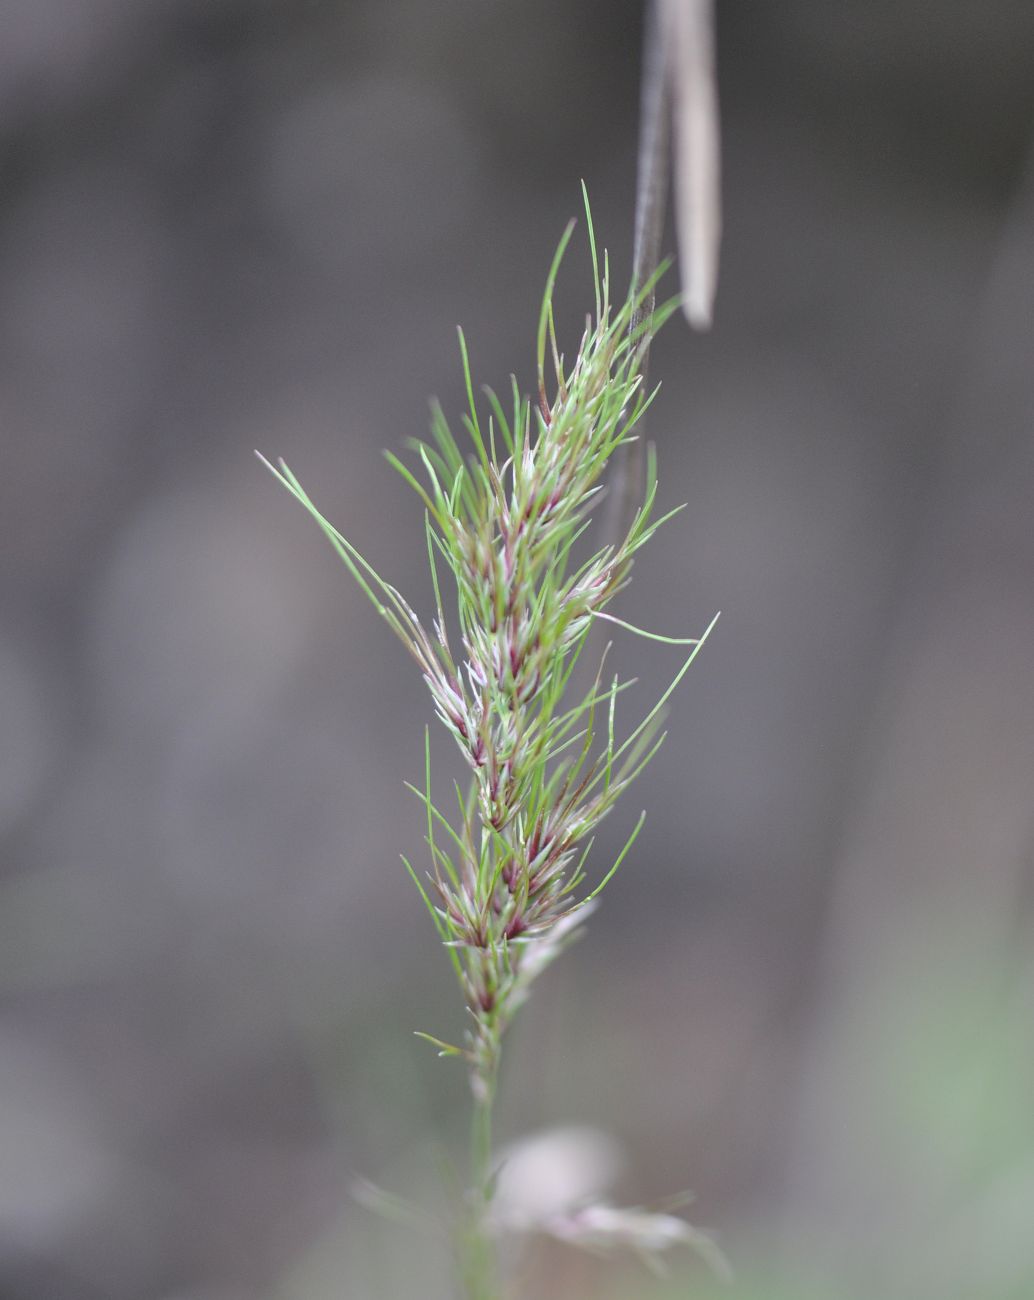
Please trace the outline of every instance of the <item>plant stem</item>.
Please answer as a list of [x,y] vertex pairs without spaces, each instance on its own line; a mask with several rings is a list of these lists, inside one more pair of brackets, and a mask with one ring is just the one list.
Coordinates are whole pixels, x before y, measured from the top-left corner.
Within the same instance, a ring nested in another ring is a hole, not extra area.
[[499,1300],[500,1295],[495,1251],[487,1222],[493,1188],[492,1147],[492,1126],[493,1108],[498,1075],[499,1049],[497,1043],[488,1061],[475,1077],[470,1139],[470,1213],[463,1244],[463,1278],[467,1300]]
[[[659,13],[659,0],[648,0],[643,41],[639,144],[637,166],[633,267],[631,294],[636,297],[658,269],[670,178],[668,157],[672,100]],[[644,436],[641,428],[638,439],[619,448],[611,473],[611,485],[605,536],[614,542],[627,532],[642,494]],[[655,294],[652,289],[633,311],[629,331],[634,336],[655,308]],[[647,381],[651,338],[648,334],[640,351],[639,368],[644,389]]]

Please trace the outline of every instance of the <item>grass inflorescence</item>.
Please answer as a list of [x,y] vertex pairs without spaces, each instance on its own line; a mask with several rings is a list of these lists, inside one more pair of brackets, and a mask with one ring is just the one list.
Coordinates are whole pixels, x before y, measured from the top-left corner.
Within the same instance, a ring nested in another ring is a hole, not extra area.
[[644,497],[624,533],[591,551],[586,534],[615,452],[633,440],[654,394],[643,389],[641,362],[652,336],[679,304],[673,300],[642,318],[642,304],[652,298],[657,277],[615,305],[607,253],[600,262],[589,216],[595,307],[569,366],[559,351],[553,317],[553,291],[574,223],[563,234],[547,278],[537,337],[537,396],[529,402],[514,383],[508,408],[487,389],[487,411],[478,411],[463,332],[460,347],[469,405],[463,418],[467,447],[462,447],[440,408],[434,408],[430,441],[413,443],[419,463],[413,471],[391,452],[387,457],[422,501],[435,616],[427,629],[404,598],[318,510],[286,463],[270,470],[316,519],[350,572],[416,661],[438,714],[471,772],[467,791],[456,787],[456,810],[448,814],[432,799],[430,741],[425,734],[424,804],[431,869],[424,875],[405,862],[451,959],[471,1019],[465,1042],[456,1046],[431,1038],[442,1053],[467,1061],[475,1099],[474,1194],[490,1198],[490,1113],[504,1032],[537,976],[578,932],[594,901],[621,864],[643,824],[641,814],[619,855],[592,882],[587,861],[596,828],[663,743],[660,712],[711,630],[694,640],[639,634],[691,647],[688,656],[655,707],[623,737],[616,723],[617,697],[629,683],[605,677],[605,649],[587,690],[572,691],[575,669],[596,624],[605,621],[640,633],[607,609],[630,578],[635,556],[670,515],[656,516],[657,466],[649,453]]

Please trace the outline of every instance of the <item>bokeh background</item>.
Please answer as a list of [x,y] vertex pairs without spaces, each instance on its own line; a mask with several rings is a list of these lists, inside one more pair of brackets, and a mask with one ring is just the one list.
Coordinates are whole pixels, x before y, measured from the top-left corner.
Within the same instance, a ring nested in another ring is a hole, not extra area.
[[[459,410],[458,321],[485,383],[530,385],[537,302],[552,249],[586,179],[620,281],[629,267],[642,10],[618,0],[7,0],[0,37],[0,1264],[2,1300],[432,1300],[450,1295],[447,1261],[434,1241],[370,1215],[350,1194],[360,1175],[436,1208],[462,1149],[465,1082],[409,1032],[462,1033],[451,975],[397,854],[421,857],[421,812],[401,783],[420,774],[428,704],[417,676],[309,522],[252,458],[252,448],[285,456],[331,518],[418,604],[426,586],[419,510],[380,454],[425,431],[428,394]],[[723,619],[671,707],[669,744],[601,845],[600,865],[646,806],[648,824],[583,943],[550,975],[512,1036],[499,1120],[503,1140],[552,1125],[592,1124],[626,1152],[613,1196],[637,1203],[691,1186],[696,1221],[718,1229],[738,1281],[722,1290],[687,1256],[667,1281],[538,1246],[523,1260],[523,1296],[759,1300],[1027,1300],[1034,1292],[1034,5],[905,0],[718,0],[726,228],[715,331],[705,338],[673,322],[653,353],[662,392],[651,418],[667,504],[689,503],[644,557],[621,613],[675,636]],[[674,650],[617,637],[622,667],[642,678],[625,716],[640,712],[675,668]],[[587,256],[575,246],[559,292],[571,329],[589,304]]]

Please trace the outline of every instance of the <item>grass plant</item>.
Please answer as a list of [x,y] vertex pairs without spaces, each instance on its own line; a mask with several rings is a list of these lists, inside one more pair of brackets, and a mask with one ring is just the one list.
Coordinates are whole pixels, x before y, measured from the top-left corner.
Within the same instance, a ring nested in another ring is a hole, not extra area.
[[[413,788],[423,804],[430,864],[425,872],[403,859],[453,967],[469,1017],[464,1041],[452,1044],[425,1034],[440,1054],[465,1062],[472,1092],[470,1195],[458,1236],[462,1287],[469,1300],[496,1300],[502,1294],[494,1237],[505,1228],[492,1206],[497,1169],[493,1152],[492,1117],[505,1032],[539,976],[574,938],[635,842],[646,814],[639,814],[621,851],[600,870],[589,864],[596,829],[663,744],[662,713],[715,623],[696,638],[673,638],[634,628],[608,609],[630,579],[636,555],[672,513],[658,516],[656,458],[648,453],[643,497],[622,534],[593,548],[588,531],[615,454],[634,441],[655,392],[644,391],[643,362],[652,337],[680,302],[652,307],[658,274],[615,303],[608,257],[599,255],[586,199],[595,302],[571,363],[564,362],[554,327],[553,298],[558,272],[575,223],[566,228],[547,276],[537,333],[537,394],[533,401],[521,396],[515,380],[507,405],[489,390],[479,411],[463,332],[459,345],[468,399],[462,443],[435,407],[430,442],[414,442],[415,467],[386,453],[422,504],[435,618],[427,629],[407,601],[321,513],[285,462],[267,467],[316,521],[351,574],[414,660],[428,687],[438,717],[462,755],[470,780],[444,805],[433,792],[430,735],[424,731],[424,783]],[[601,624],[689,650],[655,705],[626,733],[617,726],[618,697],[630,683],[607,675],[605,647],[585,686],[575,669]],[[676,1216],[598,1204],[576,1206],[532,1227],[594,1250],[627,1245],[651,1258],[678,1240],[710,1249],[709,1241]]]

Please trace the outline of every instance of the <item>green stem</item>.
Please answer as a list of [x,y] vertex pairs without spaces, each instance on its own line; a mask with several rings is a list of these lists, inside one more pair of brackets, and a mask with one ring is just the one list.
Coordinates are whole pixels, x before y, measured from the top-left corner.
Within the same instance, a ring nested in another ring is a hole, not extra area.
[[499,1300],[500,1294],[496,1255],[487,1221],[493,1189],[492,1144],[492,1117],[498,1070],[498,1049],[492,1052],[490,1060],[475,1077],[475,1088],[471,1120],[470,1157],[471,1164],[470,1211],[463,1244],[463,1280],[466,1300]]

